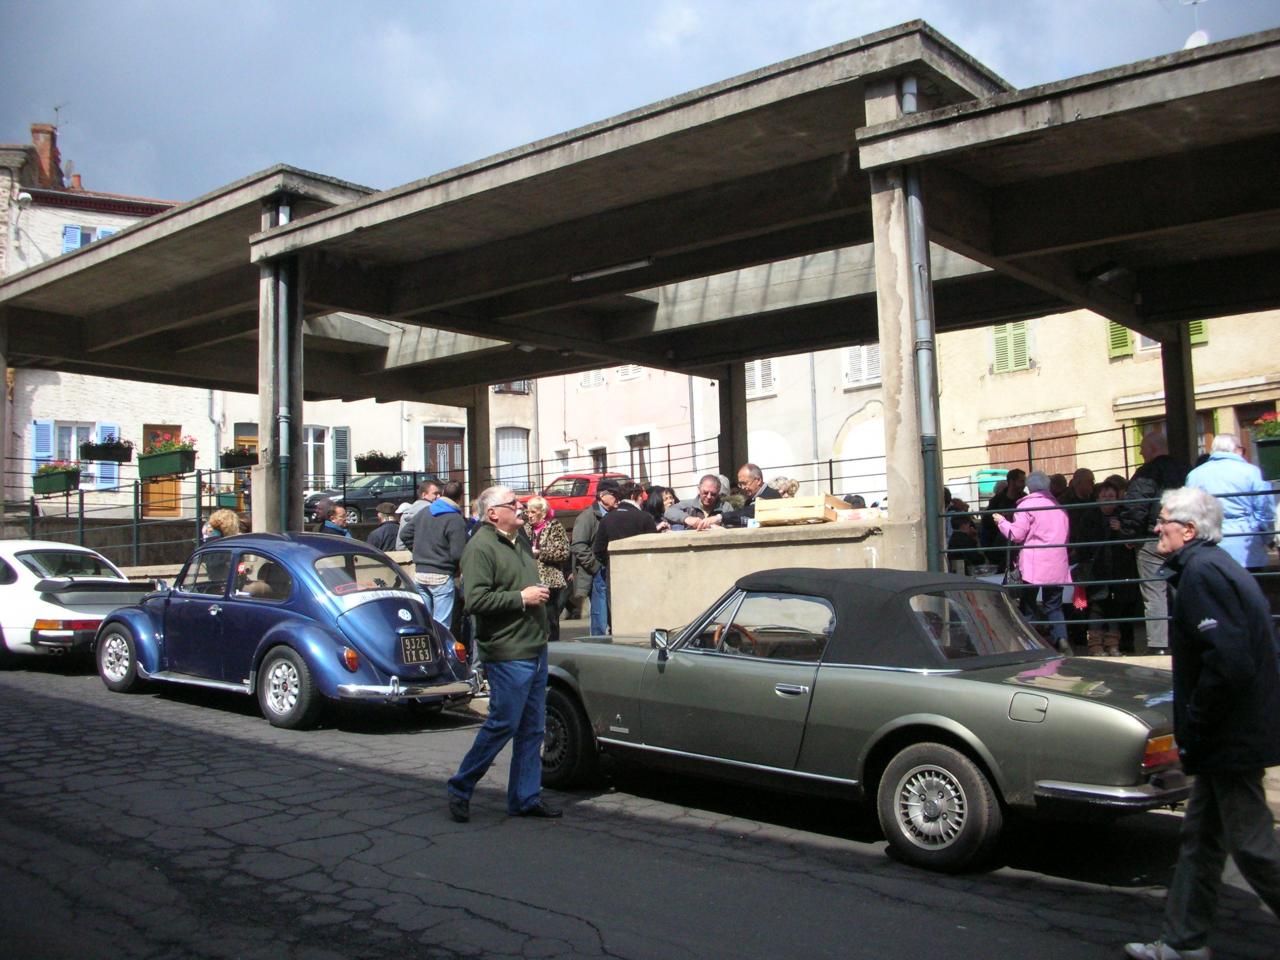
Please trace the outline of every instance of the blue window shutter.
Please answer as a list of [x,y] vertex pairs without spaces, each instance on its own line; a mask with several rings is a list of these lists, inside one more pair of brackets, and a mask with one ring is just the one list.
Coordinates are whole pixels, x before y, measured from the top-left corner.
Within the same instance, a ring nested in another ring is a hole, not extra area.
[[350,427],[333,427],[333,471],[336,478],[336,482],[341,483],[342,479],[350,474]]
[[34,420],[33,425],[32,455],[34,462],[33,471],[42,464],[50,462],[54,457],[55,432],[53,420]]
[[[119,463],[112,461],[100,461],[95,463],[96,489],[113,489],[119,485]],[[118,425],[107,423],[98,423],[96,430],[97,443],[105,442],[108,436],[119,438],[121,433]]]
[[79,225],[68,224],[63,226],[62,239],[62,252],[64,253],[76,250],[81,246],[81,229]]

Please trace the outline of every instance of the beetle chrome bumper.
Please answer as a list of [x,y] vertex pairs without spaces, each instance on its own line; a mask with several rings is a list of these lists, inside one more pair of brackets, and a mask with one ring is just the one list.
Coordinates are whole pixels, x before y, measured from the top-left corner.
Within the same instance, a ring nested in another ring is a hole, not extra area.
[[1191,781],[1180,769],[1154,774],[1146,784],[1126,786],[1114,786],[1051,781],[1037,781],[1035,795],[1037,801],[1065,802],[1119,810],[1141,811],[1174,804],[1186,800],[1191,791]]
[[343,684],[338,686],[338,696],[343,699],[365,699],[394,700],[415,699],[430,697],[456,698],[464,696],[474,696],[478,688],[478,682],[474,677],[469,680],[435,684],[425,683],[401,683],[398,677],[392,676],[388,685],[352,684]]

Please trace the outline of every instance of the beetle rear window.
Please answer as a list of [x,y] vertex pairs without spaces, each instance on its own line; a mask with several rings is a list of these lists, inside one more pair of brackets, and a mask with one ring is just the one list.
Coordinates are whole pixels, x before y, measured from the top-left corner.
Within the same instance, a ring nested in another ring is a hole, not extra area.
[[912,595],[909,604],[928,637],[947,660],[961,660],[995,655],[1045,651],[1045,645],[1018,614],[1004,592],[992,590],[960,590]]
[[415,590],[413,586],[399,568],[380,558],[363,554],[349,553],[321,557],[314,562],[314,568],[328,591],[338,596],[344,596],[378,590]]

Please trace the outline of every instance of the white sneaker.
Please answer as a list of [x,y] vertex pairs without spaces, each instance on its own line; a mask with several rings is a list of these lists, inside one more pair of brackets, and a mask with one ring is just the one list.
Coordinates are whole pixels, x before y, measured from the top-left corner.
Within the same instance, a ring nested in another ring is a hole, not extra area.
[[1125,945],[1125,954],[1133,960],[1211,960],[1211,951],[1207,946],[1193,949],[1176,949],[1160,941],[1150,943],[1132,942]]

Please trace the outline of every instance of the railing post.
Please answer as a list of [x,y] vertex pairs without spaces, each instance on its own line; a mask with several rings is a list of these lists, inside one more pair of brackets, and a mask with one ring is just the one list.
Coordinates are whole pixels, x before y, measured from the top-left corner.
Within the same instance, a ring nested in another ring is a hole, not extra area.
[[200,544],[203,521],[203,494],[202,471],[198,469],[195,472],[196,495],[195,500],[195,534],[194,541],[197,546]]
[[83,489],[77,489],[78,511],[78,518],[77,529],[78,545],[82,547],[85,545],[85,521],[84,508],[85,506]]
[[133,511],[132,534],[132,561],[134,566],[140,566],[140,534],[141,512],[141,488],[140,481],[136,480],[133,483]]
[[667,478],[666,486],[672,488],[674,487],[672,467],[671,446],[668,442],[666,446]]
[[1027,444],[1027,472],[1030,473],[1034,468],[1033,439],[1028,435]]
[[828,492],[835,494],[834,476],[833,459],[829,458],[827,462],[828,470]]

